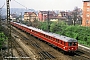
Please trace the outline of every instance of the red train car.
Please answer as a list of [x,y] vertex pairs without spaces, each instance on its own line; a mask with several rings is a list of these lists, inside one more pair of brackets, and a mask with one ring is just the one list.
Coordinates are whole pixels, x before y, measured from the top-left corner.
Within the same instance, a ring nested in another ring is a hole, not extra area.
[[68,37],[60,35],[53,33],[43,31],[39,29],[33,27],[29,27],[23,24],[18,23],[14,22],[11,22],[12,25],[30,34],[43,40],[51,44],[56,46],[61,49],[67,52],[71,52],[72,51],[73,52],[77,50],[78,48],[78,41],[75,39]]

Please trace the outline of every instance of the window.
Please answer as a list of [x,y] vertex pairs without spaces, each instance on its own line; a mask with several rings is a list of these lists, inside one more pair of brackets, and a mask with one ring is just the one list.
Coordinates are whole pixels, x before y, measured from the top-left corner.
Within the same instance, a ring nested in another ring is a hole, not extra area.
[[51,36],[51,40],[54,40],[52,38]]
[[53,38],[53,41],[55,41],[55,38]]
[[52,37],[53,42],[54,40],[54,38]]
[[90,11],[90,8],[87,8],[87,11]]
[[74,41],[73,46],[76,46],[78,44],[75,42]]
[[57,40],[56,38],[56,42],[59,42],[58,38]]
[[62,45],[62,40],[61,43]]
[[78,44],[75,42],[69,42],[69,46],[76,46]]
[[65,47],[65,43],[64,41],[64,45]]
[[90,2],[89,3],[88,1],[87,6],[90,6]]
[[45,38],[45,33],[44,36]]
[[89,22],[88,18],[86,21],[86,24],[90,23]]
[[47,38],[48,38],[47,34],[46,37]]
[[50,39],[50,36],[47,37]]
[[90,17],[90,14],[86,14],[86,17]]
[[72,46],[72,42],[69,42],[69,46]]

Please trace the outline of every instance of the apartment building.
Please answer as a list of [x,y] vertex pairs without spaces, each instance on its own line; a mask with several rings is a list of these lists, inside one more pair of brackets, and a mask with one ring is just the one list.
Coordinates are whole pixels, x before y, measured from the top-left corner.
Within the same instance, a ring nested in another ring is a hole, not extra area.
[[83,18],[82,22],[82,26],[90,26],[90,0],[83,0],[83,16],[82,20]]
[[32,12],[25,12],[24,15],[24,19],[25,21],[29,21],[33,22],[37,17],[36,13]]

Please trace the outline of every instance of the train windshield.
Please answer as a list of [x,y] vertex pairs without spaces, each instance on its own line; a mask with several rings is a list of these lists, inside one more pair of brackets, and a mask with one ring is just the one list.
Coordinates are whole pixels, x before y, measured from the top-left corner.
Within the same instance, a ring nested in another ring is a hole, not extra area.
[[75,42],[69,42],[69,46],[76,46],[78,44]]

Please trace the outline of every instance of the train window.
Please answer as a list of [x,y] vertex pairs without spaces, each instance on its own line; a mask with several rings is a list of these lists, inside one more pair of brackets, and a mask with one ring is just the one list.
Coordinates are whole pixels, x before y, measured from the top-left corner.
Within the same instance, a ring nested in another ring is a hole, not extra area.
[[42,36],[44,35],[42,34],[41,34]]
[[57,42],[58,42],[57,38],[56,41]]
[[54,37],[53,40],[54,41],[55,41]]
[[45,36],[46,38],[46,35]]
[[69,46],[72,46],[72,42],[69,42]]
[[48,38],[47,34],[46,37],[47,38]]
[[51,36],[49,36],[49,39],[51,39]]
[[45,37],[45,33],[43,36]]
[[49,36],[50,41],[51,40],[51,36]]
[[60,45],[61,44],[61,40],[59,40]]
[[52,37],[50,36],[51,41],[52,39]]
[[44,34],[41,35],[44,36]]
[[57,40],[56,38],[56,42],[59,42],[58,38]]
[[54,37],[53,40],[54,41],[55,41]]
[[43,34],[42,35],[43,37]]
[[47,37],[50,39],[50,36]]
[[46,38],[46,35],[45,36]]
[[76,46],[78,44],[75,42],[69,42],[69,46]]
[[36,33],[36,31],[32,31],[35,33]]
[[47,37],[48,39],[48,36]]
[[42,36],[42,33],[39,34]]
[[52,37],[53,42],[54,40],[54,38]]
[[56,39],[53,40],[56,42]]
[[78,44],[75,42],[74,41],[73,46],[76,46]]
[[64,41],[64,45],[65,47],[65,43]]
[[62,45],[62,40],[61,43]]
[[54,41],[55,41],[54,37],[53,40]]

